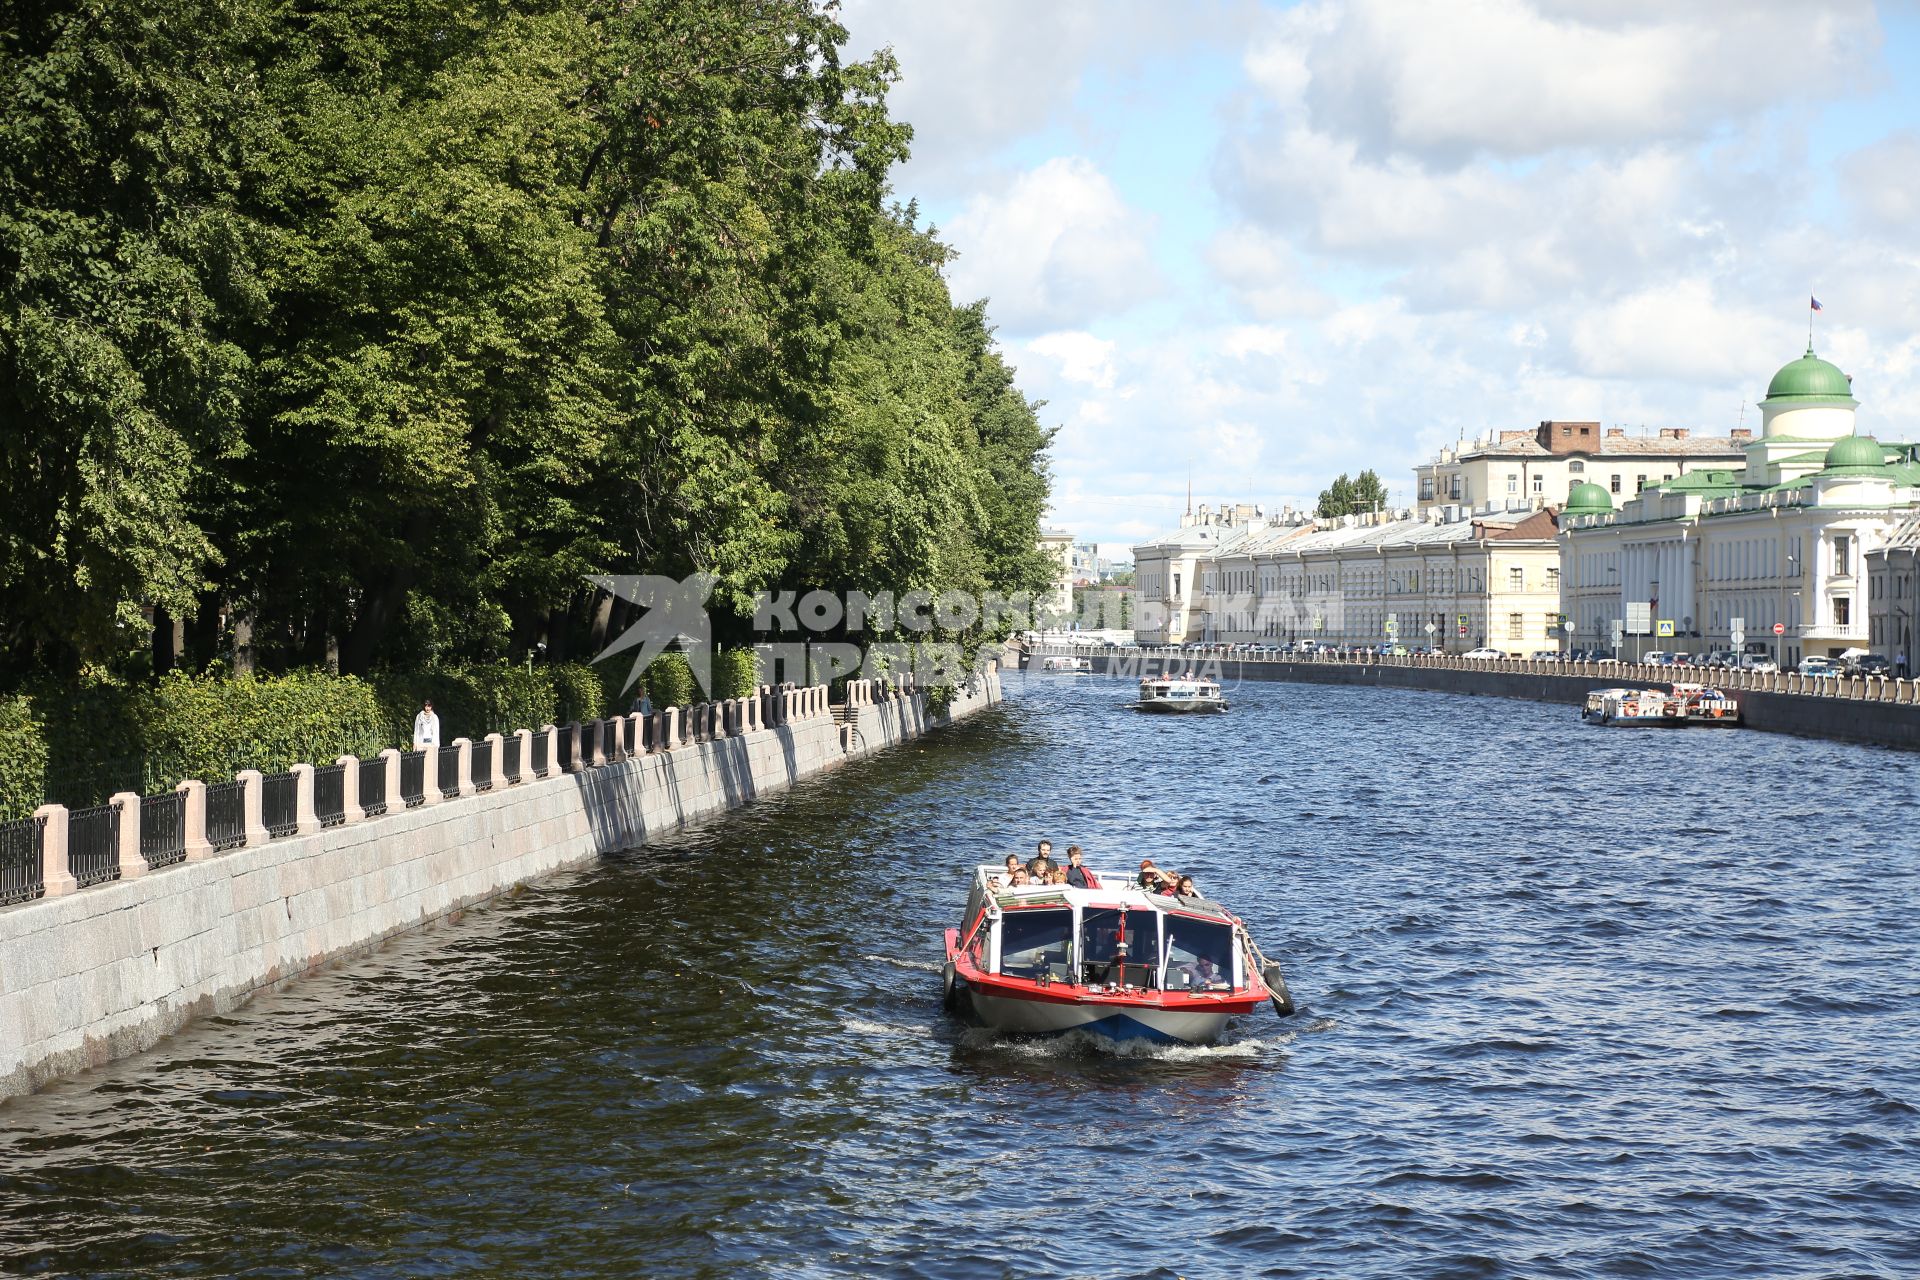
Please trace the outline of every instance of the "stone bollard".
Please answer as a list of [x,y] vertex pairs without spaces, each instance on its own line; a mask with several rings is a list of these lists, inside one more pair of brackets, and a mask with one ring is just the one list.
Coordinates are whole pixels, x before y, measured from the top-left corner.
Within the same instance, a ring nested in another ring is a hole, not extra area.
[[533,732],[525,729],[515,731],[514,735],[518,742],[519,775],[517,781],[523,783],[534,777],[532,766],[533,752]]
[[664,718],[660,746],[662,750],[670,752],[676,749],[680,744],[680,734],[682,730],[682,709],[676,706],[662,709],[661,714]]
[[360,761],[356,756],[344,755],[337,758],[335,764],[342,769],[342,825],[351,825],[365,820],[366,815],[359,802]]
[[440,749],[437,744],[425,750],[422,763],[422,806],[430,806],[440,803],[443,798],[440,791]]
[[593,721],[582,726],[582,748],[586,755],[586,766],[596,768],[603,767],[607,762],[604,747],[604,730],[602,721]]
[[[581,754],[581,724],[575,720],[560,728],[559,732],[566,750],[567,764],[564,771],[568,773],[579,773],[586,767]],[[559,769],[560,754],[555,754],[554,759],[556,769]]]
[[[486,734],[484,741],[490,745],[491,768],[489,778],[491,789],[500,790],[508,785],[504,772],[504,736],[498,732]],[[526,759],[522,745],[522,760]]]
[[402,813],[407,805],[401,793],[401,750],[389,748],[380,751],[378,759],[382,762],[385,782],[386,814],[391,815]]
[[270,838],[263,821],[263,791],[262,774],[257,770],[248,769],[237,772],[236,778],[243,786],[244,810],[244,847],[256,847],[265,843]]
[[212,856],[213,850],[206,834],[206,789],[203,781],[187,780],[177,784],[175,790],[185,795],[182,818],[183,832],[184,860],[190,862],[204,860]]
[[462,798],[471,796],[477,793],[472,776],[472,741],[467,737],[458,737],[453,743],[457,753],[455,765],[455,783],[457,796]]
[[142,876],[151,870],[141,851],[141,797],[132,791],[113,794],[108,802],[119,811],[118,824],[118,853],[119,878],[124,880]]
[[310,764],[294,764],[289,771],[295,776],[296,792],[296,835],[312,834],[320,829],[316,808],[314,769]]
[[77,880],[71,873],[69,861],[68,828],[69,810],[63,805],[48,804],[37,808],[33,817],[42,823],[41,840],[41,865],[44,897],[62,896],[78,890]]

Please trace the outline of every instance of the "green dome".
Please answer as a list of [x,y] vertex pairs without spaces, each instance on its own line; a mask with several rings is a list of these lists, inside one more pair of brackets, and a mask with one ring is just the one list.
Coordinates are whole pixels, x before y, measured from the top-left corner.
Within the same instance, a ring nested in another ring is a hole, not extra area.
[[1563,514],[1570,516],[1589,515],[1610,512],[1612,508],[1611,498],[1607,490],[1594,483],[1583,482],[1572,485]]
[[1834,365],[1817,357],[1810,347],[1804,356],[1782,367],[1772,378],[1767,391],[1766,401],[1852,400],[1851,382],[1845,374]]
[[1823,469],[1829,473],[1859,474],[1880,471],[1885,463],[1885,454],[1879,443],[1871,436],[1849,436],[1835,442],[1826,452]]

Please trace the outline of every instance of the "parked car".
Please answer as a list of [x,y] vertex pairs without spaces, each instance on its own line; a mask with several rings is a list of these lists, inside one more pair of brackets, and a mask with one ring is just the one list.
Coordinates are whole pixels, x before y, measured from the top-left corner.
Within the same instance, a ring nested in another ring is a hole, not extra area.
[[1741,656],[1737,663],[1737,669],[1762,674],[1771,674],[1779,671],[1778,665],[1769,656],[1749,654]]
[[1499,659],[1507,656],[1503,650],[1490,647],[1481,647],[1467,651],[1461,655],[1463,658],[1480,660]]
[[1850,668],[1855,674],[1887,676],[1892,675],[1892,661],[1883,655],[1869,654],[1854,659]]
[[1815,656],[1810,656],[1802,659],[1797,668],[1798,673],[1802,675],[1823,678],[1837,678],[1841,673],[1839,664],[1832,659]]
[[1529,655],[1529,661],[1559,661],[1562,655],[1559,650],[1536,650]]

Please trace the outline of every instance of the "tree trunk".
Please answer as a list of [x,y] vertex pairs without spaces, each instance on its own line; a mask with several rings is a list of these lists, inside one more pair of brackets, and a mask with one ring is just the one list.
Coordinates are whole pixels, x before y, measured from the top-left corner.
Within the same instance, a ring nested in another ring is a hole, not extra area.
[[250,610],[242,606],[232,610],[233,651],[232,672],[234,677],[250,677],[255,674],[256,658],[253,642],[253,618]]

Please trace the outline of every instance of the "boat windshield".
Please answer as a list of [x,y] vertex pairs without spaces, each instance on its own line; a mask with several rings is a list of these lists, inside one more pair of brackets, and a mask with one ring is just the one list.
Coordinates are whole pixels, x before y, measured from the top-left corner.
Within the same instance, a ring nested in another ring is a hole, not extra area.
[[1072,912],[1070,908],[1008,910],[1002,918],[1001,958],[1000,973],[1028,978],[1048,977],[1058,981],[1069,981],[1071,976]]
[[1168,962],[1164,986],[1169,989],[1206,989],[1230,986],[1233,980],[1233,936],[1231,926],[1182,916],[1170,915],[1166,922]]
[[[1160,913],[1151,909],[1138,909],[1124,912],[1117,908],[1087,908],[1083,914],[1082,941],[1082,980],[1089,984],[1115,983],[1143,987],[1153,986],[1159,965],[1158,918]],[[1123,919],[1125,950],[1120,948]]]

